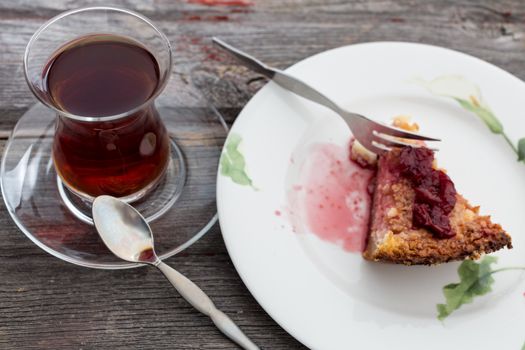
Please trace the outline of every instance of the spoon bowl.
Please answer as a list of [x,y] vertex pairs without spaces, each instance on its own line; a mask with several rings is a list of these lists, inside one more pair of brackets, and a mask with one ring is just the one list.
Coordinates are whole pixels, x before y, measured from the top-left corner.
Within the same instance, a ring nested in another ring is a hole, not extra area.
[[130,205],[113,197],[104,195],[98,197],[94,200],[92,213],[95,226],[104,243],[110,250],[113,254],[122,259],[131,262],[145,263],[154,264],[158,259],[155,253],[153,235],[149,226],[141,214]]

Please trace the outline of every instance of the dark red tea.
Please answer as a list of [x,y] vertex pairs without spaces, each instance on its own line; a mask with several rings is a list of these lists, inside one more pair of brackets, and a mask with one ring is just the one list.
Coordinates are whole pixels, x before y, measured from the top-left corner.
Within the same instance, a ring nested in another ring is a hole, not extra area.
[[[59,114],[53,147],[53,156],[57,172],[65,183],[74,191],[93,196],[104,194],[122,197],[134,194],[155,183],[163,174],[168,162],[170,149],[168,134],[152,103],[130,115],[114,120],[92,122],[75,120]],[[111,35],[89,35],[75,40],[65,45],[51,57],[43,73],[49,98],[58,109],[78,116],[89,117],[101,117],[125,113],[143,104],[156,92],[160,79],[159,66],[154,56],[142,45],[127,38]]]

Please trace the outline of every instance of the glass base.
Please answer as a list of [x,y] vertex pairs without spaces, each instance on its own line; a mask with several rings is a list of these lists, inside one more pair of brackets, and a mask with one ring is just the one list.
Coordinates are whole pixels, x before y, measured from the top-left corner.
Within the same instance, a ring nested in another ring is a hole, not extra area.
[[[67,189],[57,177],[51,154],[55,123],[55,114],[45,106],[38,104],[28,110],[20,119],[13,131],[4,151],[0,173],[0,181],[3,198],[9,213],[22,232],[42,249],[55,256],[69,262],[88,267],[110,269],[135,267],[140,265],[123,261],[114,256],[104,245],[91,222],[89,205]],[[144,197],[132,203],[149,221],[154,235],[156,250],[161,258],[166,258],[182,251],[204,235],[217,221],[215,197],[217,168],[226,132],[215,115],[208,108],[174,108],[160,106],[158,110],[172,140],[171,159],[167,172],[158,185]]]
[[[186,168],[182,152],[176,142],[171,139],[170,156],[168,166],[161,178],[139,192],[133,194],[120,199],[132,204],[143,215],[148,223],[160,217],[169,210],[181,195],[186,179]],[[56,178],[58,191],[62,200],[65,205],[79,220],[92,225],[93,222],[91,214],[92,208],[92,198],[85,198],[79,195],[72,190],[57,176]]]

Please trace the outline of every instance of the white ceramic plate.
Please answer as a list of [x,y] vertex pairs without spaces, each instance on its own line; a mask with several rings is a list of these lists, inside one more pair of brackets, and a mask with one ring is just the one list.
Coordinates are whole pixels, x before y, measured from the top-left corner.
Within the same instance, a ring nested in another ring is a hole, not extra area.
[[[217,199],[221,227],[228,250],[238,272],[253,295],[274,320],[305,345],[313,349],[520,349],[524,345],[525,304],[523,274],[518,270],[495,273],[491,291],[462,306],[442,322],[437,319],[436,304],[445,302],[442,286],[459,281],[457,262],[433,267],[408,267],[366,262],[358,254],[345,250],[339,241],[319,238],[308,225],[302,225],[303,213],[293,212],[289,199],[294,187],[300,185],[306,164],[316,144],[331,144],[344,150],[351,136],[347,127],[330,111],[283,90],[270,82],[248,103],[234,124],[224,151],[218,178]],[[525,164],[516,162],[516,155],[501,135],[493,134],[476,115],[445,94],[479,104],[485,111],[491,110],[501,123],[513,145],[525,135],[525,84],[514,76],[490,64],[473,57],[443,48],[409,43],[368,43],[339,48],[315,55],[286,70],[316,87],[348,109],[385,122],[400,114],[411,115],[425,133],[443,138],[437,158],[440,165],[447,169],[459,192],[505,228],[513,237],[514,249],[499,251],[494,269],[525,265]]]

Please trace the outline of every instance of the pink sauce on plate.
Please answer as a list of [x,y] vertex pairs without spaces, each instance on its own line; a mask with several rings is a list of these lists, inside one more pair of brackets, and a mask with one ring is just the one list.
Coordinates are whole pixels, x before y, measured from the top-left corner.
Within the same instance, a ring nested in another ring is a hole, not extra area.
[[296,232],[303,232],[297,227],[303,227],[306,231],[314,234],[321,239],[339,245],[348,252],[360,252],[364,250],[368,231],[371,202],[371,197],[368,191],[369,184],[374,175],[374,171],[360,167],[349,159],[348,149],[332,144],[316,144],[301,168],[300,182],[291,187],[289,198],[289,213]]

